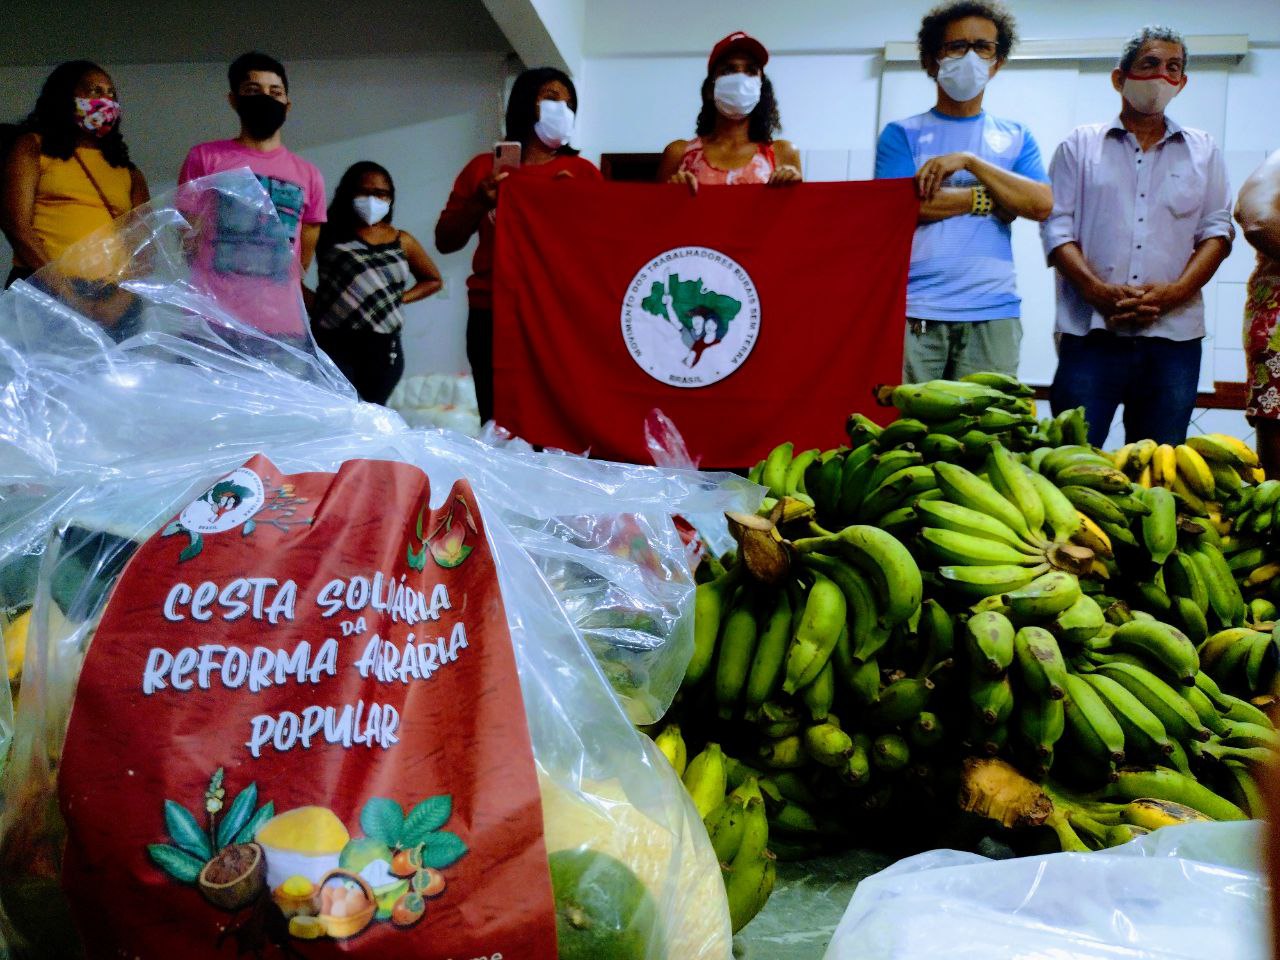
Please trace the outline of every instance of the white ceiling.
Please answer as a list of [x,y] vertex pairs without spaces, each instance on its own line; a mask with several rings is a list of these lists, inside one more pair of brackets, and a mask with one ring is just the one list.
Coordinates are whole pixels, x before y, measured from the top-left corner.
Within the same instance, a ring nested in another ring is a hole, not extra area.
[[248,49],[261,49],[285,60],[355,58],[427,53],[460,53],[510,50],[510,45],[480,0],[112,0],[2,0],[0,6],[0,64],[46,64],[82,57],[108,64],[228,61]]

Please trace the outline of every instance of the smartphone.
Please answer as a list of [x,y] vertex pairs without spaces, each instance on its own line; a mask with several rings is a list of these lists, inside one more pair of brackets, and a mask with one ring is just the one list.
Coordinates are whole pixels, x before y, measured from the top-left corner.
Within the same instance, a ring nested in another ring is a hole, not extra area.
[[494,152],[494,165],[493,172],[497,174],[507,170],[517,169],[521,166],[522,143],[513,141],[504,141],[495,143]]

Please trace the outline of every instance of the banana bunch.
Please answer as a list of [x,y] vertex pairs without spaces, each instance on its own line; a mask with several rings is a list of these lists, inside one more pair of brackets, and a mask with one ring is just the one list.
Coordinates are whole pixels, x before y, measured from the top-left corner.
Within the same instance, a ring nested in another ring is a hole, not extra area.
[[1273,623],[1268,631],[1252,626],[1233,627],[1219,631],[1204,641],[1199,650],[1204,670],[1219,686],[1238,693],[1245,698],[1267,697],[1273,694],[1277,679],[1277,669],[1280,665],[1280,626]]
[[1011,829],[1039,828],[1053,831],[1063,851],[1084,852],[1120,845],[1164,826],[1216,820],[1242,819],[1245,813],[1236,804],[1203,788],[1196,780],[1170,769],[1122,771],[1104,792],[1083,795],[1057,782],[1035,783],[1003,760],[994,759],[970,759],[964,762],[960,794],[960,808],[992,819]]
[[[731,515],[737,550],[702,575],[695,596],[694,649],[680,694],[655,743],[684,777],[724,867],[736,929],[754,915],[772,887],[778,860],[806,857],[856,839],[864,843],[939,821],[970,763],[1011,770],[1030,784],[1028,796],[1054,813],[1031,807],[1018,816],[1052,830],[1067,850],[1111,846],[1170,823],[1257,815],[1261,808],[1252,771],[1278,743],[1265,709],[1280,697],[1280,538],[1280,482],[1261,478],[1252,450],[1215,434],[1170,447],[1144,440],[1108,454],[1091,446],[1082,409],[1036,421],[1032,389],[1004,376],[979,373],[964,379],[879,388],[875,399],[899,414],[891,423],[856,412],[844,424],[847,443],[824,450],[779,442],[749,473],[768,493],[756,516]],[[996,794],[977,805],[1000,811]]]
[[[690,761],[687,747],[678,723],[669,723],[655,736],[655,744],[679,774],[707,830],[723,873],[733,932],[737,933],[762,909],[771,894],[776,878],[776,855],[769,850],[770,826],[765,807],[765,798],[758,775],[742,776],[742,766],[726,756],[718,743],[710,743]],[[737,774],[731,781],[730,770]]]
[[1153,440],[1146,439],[1126,444],[1113,454],[1114,466],[1145,488],[1162,487],[1174,493],[1181,507],[1193,514],[1220,519],[1221,505],[1238,496],[1245,487],[1263,480],[1256,453],[1239,439],[1221,434],[1192,436],[1180,445],[1158,444]]

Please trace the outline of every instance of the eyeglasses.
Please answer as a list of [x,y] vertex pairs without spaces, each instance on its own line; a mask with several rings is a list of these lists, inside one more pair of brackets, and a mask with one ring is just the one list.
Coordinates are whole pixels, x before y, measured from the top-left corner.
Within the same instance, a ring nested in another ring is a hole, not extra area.
[[995,59],[997,52],[997,43],[987,40],[957,40],[944,43],[941,48],[944,59],[963,57],[972,49],[981,58],[987,60]]

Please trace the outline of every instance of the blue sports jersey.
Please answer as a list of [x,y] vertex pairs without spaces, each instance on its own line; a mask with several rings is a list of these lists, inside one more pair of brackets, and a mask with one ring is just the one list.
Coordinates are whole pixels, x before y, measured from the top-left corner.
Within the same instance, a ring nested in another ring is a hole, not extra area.
[[[963,215],[917,226],[912,249],[907,298],[907,317],[938,321],[975,321],[1020,317],[1020,301],[1016,287],[1009,225],[992,216]],[[911,178],[929,158],[968,150],[991,164],[1040,182],[1048,182],[1037,144],[1027,127],[1015,121],[996,118],[983,112],[974,117],[954,118],[934,110],[887,124],[877,143],[875,178]],[[968,171],[958,171],[943,186],[968,187],[978,182]]]

